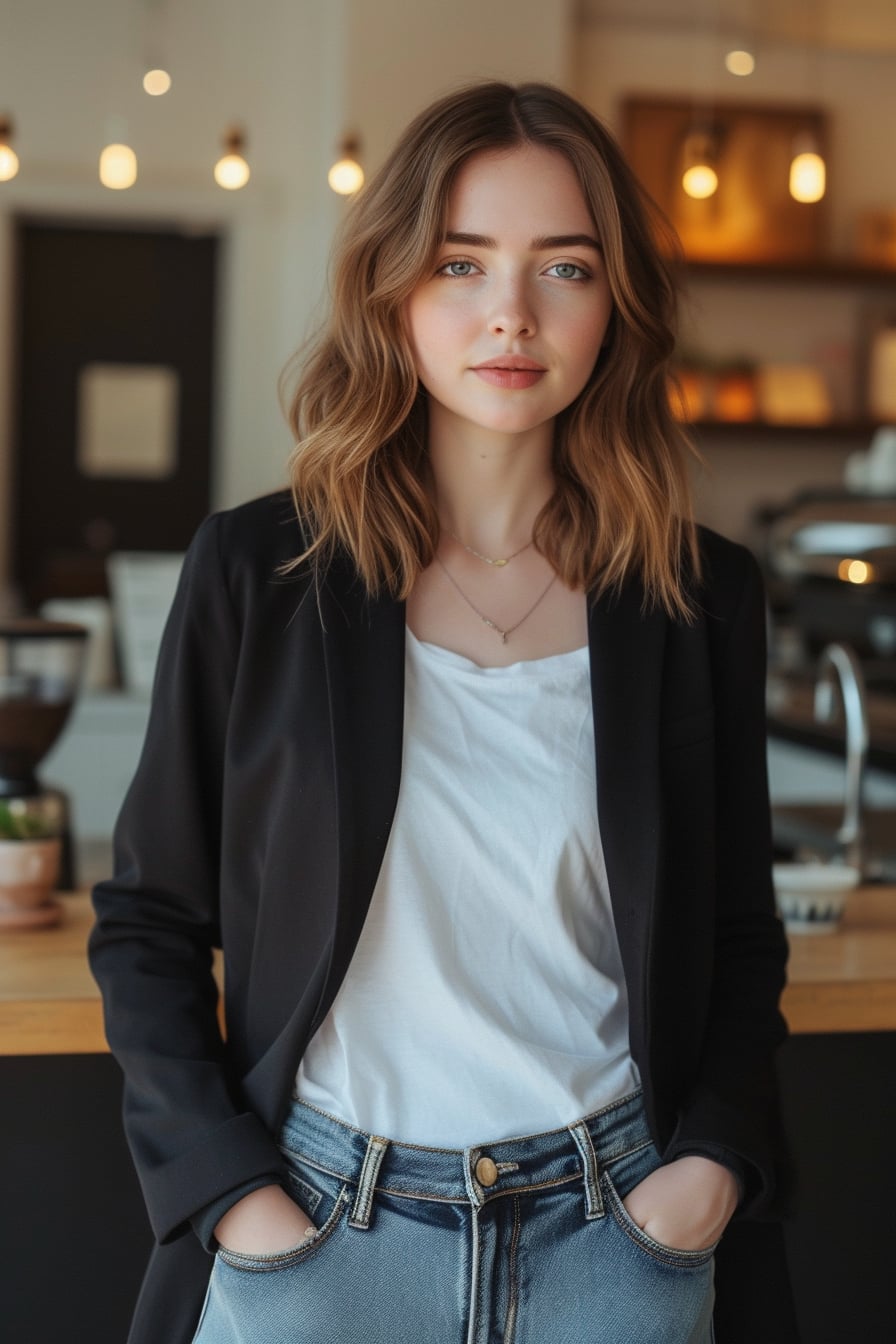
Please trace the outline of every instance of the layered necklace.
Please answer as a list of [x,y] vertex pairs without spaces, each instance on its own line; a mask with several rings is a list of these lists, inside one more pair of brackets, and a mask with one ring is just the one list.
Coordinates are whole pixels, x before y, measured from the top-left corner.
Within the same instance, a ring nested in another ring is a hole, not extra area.
[[[435,558],[447,578],[459,596],[480,621],[500,637],[503,644],[507,643],[508,637],[518,629],[533,613],[547,595],[557,578],[557,573],[553,574],[545,587],[525,613],[513,624],[504,628],[478,608],[465,593],[437,553]],[[532,539],[512,554],[502,559],[488,557],[467,545],[449,529],[443,529],[465,550],[479,560],[494,568],[502,568],[533,545]]]
[[533,543],[532,538],[515,552],[503,559],[492,558],[482,554],[462,541],[459,537],[448,528],[443,530],[466,551],[474,557],[495,568],[503,568],[512,560],[531,547]]

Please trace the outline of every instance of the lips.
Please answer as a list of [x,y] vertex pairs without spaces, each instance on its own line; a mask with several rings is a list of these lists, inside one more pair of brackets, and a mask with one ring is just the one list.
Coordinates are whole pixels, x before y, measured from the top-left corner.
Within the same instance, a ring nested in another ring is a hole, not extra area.
[[473,366],[472,370],[479,378],[493,386],[512,390],[529,388],[535,385],[546,372],[545,368],[536,362],[523,356],[509,354],[496,357]]

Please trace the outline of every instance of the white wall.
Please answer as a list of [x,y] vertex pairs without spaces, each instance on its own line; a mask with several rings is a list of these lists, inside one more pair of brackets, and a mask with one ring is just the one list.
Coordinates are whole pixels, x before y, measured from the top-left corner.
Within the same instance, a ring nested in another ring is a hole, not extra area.
[[518,82],[533,78],[569,86],[576,4],[568,0],[451,0],[347,0],[347,113],[353,125],[362,128],[366,153],[371,164],[378,164],[410,117],[440,94],[475,78],[495,78]]
[[[139,5],[113,0],[8,0],[0,15],[0,110],[13,114],[22,169],[16,180],[0,186],[0,519],[5,513],[11,407],[11,216],[17,212],[105,219],[161,220],[190,229],[212,225],[225,231],[218,355],[214,503],[226,504],[261,492],[281,482],[289,438],[277,404],[275,386],[280,367],[303,335],[321,289],[337,205],[325,182],[329,151],[342,121],[342,6],[339,0],[259,0],[250,7],[237,0],[199,0],[167,5],[163,47],[174,81],[169,95],[150,99],[141,88]],[[139,164],[138,183],[127,192],[111,192],[98,185],[95,171],[111,111],[123,115]],[[235,194],[218,189],[210,176],[224,129],[234,121],[246,125],[252,177],[249,187]]]

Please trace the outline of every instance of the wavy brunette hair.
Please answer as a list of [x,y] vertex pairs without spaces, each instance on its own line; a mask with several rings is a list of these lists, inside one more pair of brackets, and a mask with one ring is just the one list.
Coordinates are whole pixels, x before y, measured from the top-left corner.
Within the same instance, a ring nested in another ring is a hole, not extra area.
[[554,455],[555,491],[535,521],[534,542],[566,584],[598,593],[618,588],[632,574],[643,582],[646,605],[660,605],[672,615],[690,615],[686,578],[700,571],[686,464],[690,441],[670,410],[668,361],[674,346],[677,293],[669,261],[678,248],[674,233],[638,183],[606,128],[576,100],[550,85],[482,82],[445,96],[416,117],[351,209],[334,253],[331,314],[303,366],[286,414],[297,441],[288,465],[295,504],[313,539],[290,568],[311,557],[320,565],[342,548],[349,553],[367,590],[406,598],[418,573],[433,561],[441,530],[428,484],[425,394],[420,387],[404,320],[405,301],[431,268],[444,236],[449,193],[459,168],[476,153],[534,144],[560,152],[574,168],[601,242],[614,307],[605,346],[584,389],[556,420]]

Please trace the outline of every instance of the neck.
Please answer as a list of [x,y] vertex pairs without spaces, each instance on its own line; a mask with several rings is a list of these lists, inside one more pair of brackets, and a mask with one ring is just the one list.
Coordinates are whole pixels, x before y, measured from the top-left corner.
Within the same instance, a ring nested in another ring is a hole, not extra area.
[[430,436],[429,453],[437,512],[443,525],[464,542],[488,554],[506,554],[529,541],[536,518],[555,490],[552,463],[551,425],[527,435],[500,435],[486,431],[475,432],[464,426],[462,430],[450,427]]

